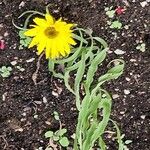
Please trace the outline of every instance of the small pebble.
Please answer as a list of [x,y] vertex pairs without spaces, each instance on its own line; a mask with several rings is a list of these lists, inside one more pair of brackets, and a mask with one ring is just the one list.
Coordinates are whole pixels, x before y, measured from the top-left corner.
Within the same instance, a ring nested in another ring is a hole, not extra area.
[[113,97],[111,98],[115,99],[119,98],[119,95],[117,94],[115,94],[111,96]]
[[52,91],[52,95],[56,97],[59,97],[58,93],[54,91]]
[[124,93],[125,95],[129,95],[130,93],[130,91],[126,89],[125,88]]
[[139,4],[143,7],[144,7],[148,4],[147,1],[144,1]]
[[17,61],[15,60],[11,62],[10,61],[11,65],[15,66],[17,63]]
[[31,59],[26,60],[27,63],[32,62],[36,59],[35,58],[31,58]]
[[144,120],[146,116],[144,115],[139,116],[142,117],[140,118]]
[[128,80],[128,83],[131,79],[127,77],[125,78],[127,82]]
[[41,101],[35,101],[33,102],[39,105],[43,104],[42,103]]
[[19,131],[17,132],[23,132],[23,128],[19,128],[15,129],[15,132]]
[[22,112],[22,116],[26,116],[26,115],[25,111],[23,114]]
[[46,97],[43,97],[43,103],[47,103],[47,101]]
[[50,125],[51,125],[51,122],[47,121],[45,121],[45,124]]
[[25,2],[23,0],[19,5],[19,10],[20,8],[25,6]]
[[34,118],[37,119],[38,117],[38,115],[34,115]]
[[117,49],[113,52],[118,55],[122,55],[126,53],[125,52],[119,49]]
[[123,111],[121,111],[120,114],[122,114],[122,115],[126,113]]
[[9,35],[8,32],[5,32],[4,35],[4,37],[7,37]]
[[130,62],[136,62],[136,59],[130,59]]

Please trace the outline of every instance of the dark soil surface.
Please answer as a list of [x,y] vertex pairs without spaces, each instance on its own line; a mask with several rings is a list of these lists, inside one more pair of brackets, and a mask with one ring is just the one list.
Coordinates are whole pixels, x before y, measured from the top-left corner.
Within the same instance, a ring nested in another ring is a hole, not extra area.
[[[60,117],[63,127],[68,128],[68,135],[72,135],[75,131],[75,126],[78,114],[75,108],[74,99],[71,93],[67,91],[62,81],[54,78],[48,71],[47,62],[43,56],[40,62],[40,68],[38,71],[37,84],[36,86],[31,78],[37,67],[38,56],[36,55],[35,51],[24,48],[23,50],[19,50],[19,42],[18,31],[12,24],[12,18],[18,23],[17,18],[21,13],[27,10],[37,10],[45,13],[45,6],[49,3],[55,4],[50,9],[51,13],[57,18],[61,16],[70,22],[74,22],[85,28],[89,27],[93,29],[95,35],[101,37],[106,40],[110,47],[108,56],[108,60],[119,58],[123,58],[126,63],[124,74],[120,78],[115,81],[111,82],[106,85],[106,89],[112,94],[113,100],[113,108],[111,117],[118,122],[122,132],[125,136],[125,140],[132,140],[132,143],[127,146],[129,150],[150,150],[150,34],[149,30],[150,20],[150,9],[148,0],[98,0],[67,0],[63,1],[59,0],[0,0],[0,38],[5,41],[6,46],[4,50],[0,50],[0,66],[11,66],[13,70],[10,77],[6,78],[0,77],[0,150],[33,150],[44,149],[49,142],[44,138],[44,133],[49,129],[54,130],[54,131],[59,129],[59,123],[53,119],[53,111],[57,111],[60,115]],[[114,19],[119,19],[123,25],[122,29],[110,29],[107,23],[109,19],[104,9],[113,5],[114,10],[117,6],[121,6],[126,9],[124,13],[120,15],[116,14]],[[109,141],[108,148],[110,150],[117,150],[117,148],[109,135],[106,141]],[[146,43],[146,48],[145,52],[135,49],[140,42]],[[124,54],[116,54],[115,50],[120,49]],[[17,70],[17,66],[24,68],[24,71]],[[143,2],[148,3],[143,6]]]

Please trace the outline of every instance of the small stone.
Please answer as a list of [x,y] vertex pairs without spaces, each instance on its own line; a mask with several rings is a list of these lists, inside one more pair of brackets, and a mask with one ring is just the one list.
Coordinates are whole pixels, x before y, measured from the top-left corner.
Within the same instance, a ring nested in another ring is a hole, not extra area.
[[51,125],[51,122],[47,121],[45,121],[45,124],[50,125]]
[[52,95],[58,98],[59,96],[57,92],[53,91],[52,90]]
[[127,31],[129,29],[129,25],[125,25],[124,27]]
[[16,66],[17,69],[22,72],[26,70],[25,69],[19,66]]
[[35,104],[41,105],[43,103],[40,101],[34,101]]
[[9,35],[8,32],[5,32],[4,35],[4,37],[7,37]]
[[111,96],[113,97],[111,98],[115,99],[119,98],[119,95],[117,94],[115,94]]
[[38,117],[38,115],[34,115],[34,118],[37,119]]
[[116,88],[115,91],[119,91],[120,90]]
[[32,62],[36,59],[35,58],[31,58],[31,59],[26,60],[27,63]]
[[126,113],[123,111],[121,111],[120,114],[122,114],[122,115]]
[[113,52],[118,55],[122,55],[126,53],[125,52],[119,49],[117,49]]
[[17,61],[15,60],[11,62],[10,61],[11,65],[15,66],[17,63]]
[[124,93],[125,95],[129,95],[130,93],[130,91],[126,89],[125,88]]
[[26,115],[25,111],[23,114],[22,112],[22,116],[26,116]]
[[25,6],[25,2],[23,0],[19,5],[19,10],[20,8]]
[[139,116],[142,117],[140,118],[144,120],[146,116],[144,115]]
[[23,128],[17,128],[16,127],[15,132],[19,131],[17,132],[23,132]]
[[136,62],[136,59],[130,59],[130,62]]
[[21,118],[20,121],[22,122],[26,121],[26,118]]
[[7,92],[5,92],[2,96],[2,101],[5,101],[6,100]]
[[144,1],[139,4],[143,7],[144,7],[148,4],[147,1]]
[[43,97],[43,103],[47,103],[47,101],[46,97]]
[[39,147],[38,150],[43,150],[43,147]]
[[131,79],[127,77],[125,78],[127,82],[128,80],[128,83]]

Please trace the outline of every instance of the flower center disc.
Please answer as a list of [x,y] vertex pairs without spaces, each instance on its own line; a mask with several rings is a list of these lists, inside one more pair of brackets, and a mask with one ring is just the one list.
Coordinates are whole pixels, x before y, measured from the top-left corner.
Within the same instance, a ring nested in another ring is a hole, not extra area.
[[45,29],[45,35],[49,38],[54,38],[58,35],[58,31],[56,31],[54,27],[49,27]]

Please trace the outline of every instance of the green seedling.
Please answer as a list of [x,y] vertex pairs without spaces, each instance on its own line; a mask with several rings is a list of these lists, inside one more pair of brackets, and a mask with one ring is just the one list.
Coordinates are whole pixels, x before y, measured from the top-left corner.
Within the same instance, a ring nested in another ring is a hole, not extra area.
[[115,29],[121,29],[122,27],[122,23],[119,21],[118,20],[111,22],[110,27],[110,28]]
[[144,43],[139,44],[136,48],[136,49],[142,51],[140,52],[145,52],[146,48],[146,44]]
[[45,134],[45,138],[49,138],[53,141],[57,142],[63,147],[68,147],[69,143],[69,142],[68,138],[64,135],[67,131],[64,127],[63,129],[59,129],[59,130],[55,132],[51,131],[47,131]]
[[6,78],[10,76],[12,69],[11,67],[2,66],[0,69],[0,75],[4,78]]
[[60,120],[58,112],[54,111],[53,114],[54,112],[54,116],[55,120],[59,121]]
[[[60,127],[62,127],[58,112],[54,111],[54,114],[53,112],[55,120],[59,121],[60,126],[59,130],[58,130],[55,132],[54,132],[50,130],[45,133],[45,138],[49,138],[51,142],[54,142],[58,144],[56,145],[59,145],[63,147],[68,147],[69,143],[69,141],[67,137],[66,138],[65,133],[67,133],[67,129],[63,128]],[[51,148],[51,145],[49,144],[46,150],[49,148]]]
[[[125,140],[124,144],[123,145],[124,150],[129,150],[127,146],[132,143],[132,140]],[[122,134],[121,137],[122,141],[124,139],[125,135],[126,134]]]
[[113,18],[115,14],[115,10],[111,9],[114,7],[111,6],[110,8],[108,7],[105,8],[106,14],[109,18]]
[[20,44],[19,49],[23,49],[23,47],[28,47],[32,39],[33,38],[28,37],[24,35],[25,30],[20,30],[19,33],[20,40]]

